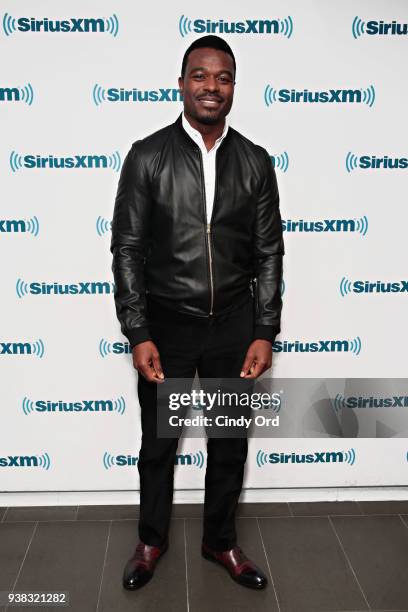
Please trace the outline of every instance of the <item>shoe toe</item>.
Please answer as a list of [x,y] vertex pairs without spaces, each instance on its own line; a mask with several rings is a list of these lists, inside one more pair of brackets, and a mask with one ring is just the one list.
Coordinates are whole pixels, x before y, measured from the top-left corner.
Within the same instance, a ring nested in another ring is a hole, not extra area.
[[267,584],[267,578],[262,572],[253,569],[247,570],[242,572],[240,576],[240,582],[246,586],[259,589],[264,588]]
[[145,569],[141,568],[139,568],[128,571],[125,570],[122,582],[124,588],[129,590],[133,590],[141,587],[145,585],[152,577],[152,573]]

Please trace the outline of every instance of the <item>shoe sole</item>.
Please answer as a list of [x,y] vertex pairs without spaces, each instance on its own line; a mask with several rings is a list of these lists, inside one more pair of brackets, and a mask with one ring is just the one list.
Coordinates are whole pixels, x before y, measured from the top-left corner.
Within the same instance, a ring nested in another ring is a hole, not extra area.
[[219,565],[222,566],[231,578],[233,580],[241,586],[242,586],[256,590],[260,590],[264,589],[267,585],[267,581],[264,585],[257,586],[259,585],[255,585],[245,584],[239,581],[238,578],[234,577],[225,566],[222,562],[207,553],[203,551],[201,551],[202,557]]
[[130,591],[134,591],[138,590],[147,584],[153,578],[155,569],[156,569],[158,563],[163,556],[167,551],[169,547],[167,546],[163,551],[159,557],[157,558],[153,573],[151,577],[147,580],[141,584],[134,586],[126,585],[126,584],[122,582],[122,584],[123,588]]

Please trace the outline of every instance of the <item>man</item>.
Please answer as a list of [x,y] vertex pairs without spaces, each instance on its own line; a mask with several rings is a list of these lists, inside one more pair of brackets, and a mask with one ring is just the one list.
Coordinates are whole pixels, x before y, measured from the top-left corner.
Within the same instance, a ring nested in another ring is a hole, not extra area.
[[[157,561],[167,549],[173,492],[174,465],[178,438],[157,438],[157,386],[168,377],[193,379],[197,370],[199,377],[238,377],[255,379],[272,365],[272,342],[280,331],[282,262],[284,251],[276,176],[268,153],[227,124],[226,119],[233,102],[236,68],[233,52],[224,39],[211,35],[196,39],[185,52],[178,84],[183,96],[184,109],[175,122],[134,143],[124,161],[117,192],[113,217],[111,246],[117,317],[132,349],[134,366],[138,371],[138,393],[141,410],[142,439],[139,456],[140,492],[139,542],[124,571],[123,586],[128,589],[139,588],[151,579]],[[235,513],[241,489],[248,446],[247,438],[211,438],[207,440],[202,556],[224,566],[239,584],[258,589],[267,586],[266,576],[245,554],[236,542]]]

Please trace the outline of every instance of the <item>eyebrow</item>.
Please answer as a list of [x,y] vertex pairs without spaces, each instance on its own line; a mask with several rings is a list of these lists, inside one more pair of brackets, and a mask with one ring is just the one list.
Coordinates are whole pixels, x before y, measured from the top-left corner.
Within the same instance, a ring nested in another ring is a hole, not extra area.
[[[200,70],[206,71],[208,70],[204,67],[195,67],[190,70],[190,73]],[[231,71],[227,69],[225,69],[218,71],[218,74],[223,73],[225,73],[229,74],[233,79],[233,75]]]

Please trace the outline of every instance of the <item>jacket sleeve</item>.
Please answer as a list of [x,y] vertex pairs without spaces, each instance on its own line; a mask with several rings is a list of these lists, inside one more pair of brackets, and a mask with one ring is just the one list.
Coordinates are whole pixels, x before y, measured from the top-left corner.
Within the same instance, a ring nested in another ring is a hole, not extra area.
[[146,314],[144,266],[150,231],[151,207],[151,200],[149,183],[140,157],[135,146],[134,142],[125,159],[121,170],[114,207],[110,250],[113,255],[112,266],[115,287],[114,292],[115,308],[122,332],[127,338],[132,349],[138,343],[151,339]]
[[264,161],[264,174],[258,195],[257,208],[254,230],[254,280],[255,310],[256,314],[255,318],[254,339],[265,339],[273,343],[276,336],[281,330],[280,324],[282,305],[281,291],[284,249],[283,232],[279,204],[279,194],[275,170],[266,149],[262,149]]

